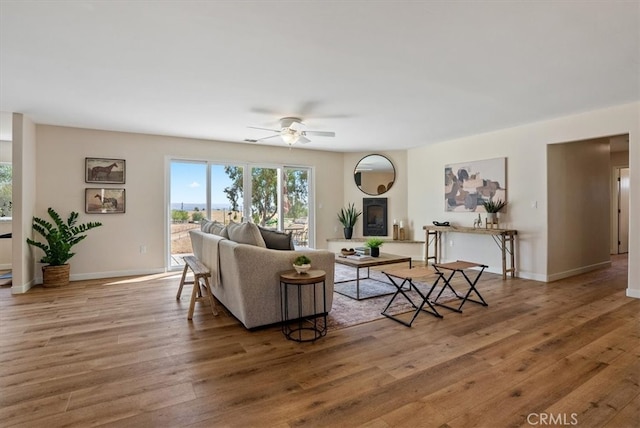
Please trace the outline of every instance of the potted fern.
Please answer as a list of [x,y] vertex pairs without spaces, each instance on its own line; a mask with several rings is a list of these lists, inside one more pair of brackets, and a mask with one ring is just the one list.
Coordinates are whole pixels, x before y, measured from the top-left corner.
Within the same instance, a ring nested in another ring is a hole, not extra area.
[[350,203],[346,208],[342,208],[338,214],[338,218],[343,227],[345,239],[351,239],[353,232],[353,228],[355,225],[359,216],[363,213],[358,211],[357,211],[354,204]]
[[41,235],[46,242],[36,241],[27,237],[28,244],[42,250],[44,255],[39,262],[48,264],[43,267],[43,287],[57,287],[69,284],[70,267],[67,261],[76,254],[71,251],[72,247],[87,237],[85,231],[101,226],[101,222],[93,222],[77,225],[78,212],[71,212],[65,222],[62,218],[51,206],[47,212],[52,219],[53,223],[37,217],[33,217],[32,229]]

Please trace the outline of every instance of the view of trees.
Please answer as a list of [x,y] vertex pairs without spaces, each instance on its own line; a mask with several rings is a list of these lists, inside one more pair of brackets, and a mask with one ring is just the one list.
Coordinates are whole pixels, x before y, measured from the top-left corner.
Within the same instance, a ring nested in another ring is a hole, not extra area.
[[7,216],[11,216],[12,200],[12,164],[0,164],[0,216],[4,217]]
[[[253,222],[262,226],[271,225],[277,222],[278,182],[277,169],[271,168],[252,168],[252,190],[251,213]],[[283,173],[283,196],[284,204],[283,208],[285,217],[292,218],[308,217],[308,172],[304,170],[285,169]],[[225,172],[233,183],[224,189],[234,211],[239,209],[237,201],[243,198],[243,172],[241,167],[227,166]]]
[[[262,226],[277,226],[278,192],[278,168],[263,168],[255,167],[251,169],[252,195],[250,208],[252,221]],[[282,173],[282,209],[285,217],[290,224],[294,220],[308,217],[308,170],[303,169],[283,168]],[[244,195],[243,183],[244,177],[244,168],[240,166],[224,166],[224,173],[228,176],[230,184],[222,190],[230,203],[230,214],[236,219],[238,213],[242,214]],[[171,219],[176,223],[193,222],[200,222],[206,215],[206,209],[195,208],[192,213],[183,208],[171,210]]]

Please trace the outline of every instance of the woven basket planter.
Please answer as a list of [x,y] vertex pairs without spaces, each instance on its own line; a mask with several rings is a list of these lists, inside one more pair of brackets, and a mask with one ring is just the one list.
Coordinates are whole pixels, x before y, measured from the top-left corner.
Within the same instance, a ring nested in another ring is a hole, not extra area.
[[70,268],[69,264],[58,266],[42,266],[43,278],[43,287],[51,288],[65,286],[69,284]]

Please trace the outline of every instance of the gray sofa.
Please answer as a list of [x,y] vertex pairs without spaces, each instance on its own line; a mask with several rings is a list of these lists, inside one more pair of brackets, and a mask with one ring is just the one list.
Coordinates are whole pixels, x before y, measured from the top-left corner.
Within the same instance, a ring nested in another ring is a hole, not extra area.
[[[264,242],[241,243],[228,238],[225,229],[216,231],[220,234],[205,232],[201,230],[191,230],[190,234],[194,255],[212,271],[211,286],[215,297],[248,329],[281,322],[280,272],[293,270],[293,261],[299,254],[305,254],[311,259],[312,269],[320,269],[326,272],[326,296],[327,312],[331,310],[333,299],[335,254],[329,251],[308,249],[302,250],[281,250],[266,248]],[[321,287],[316,288],[317,308],[313,308],[311,288],[307,287],[307,292],[303,294],[304,315],[322,313]],[[290,303],[290,313],[296,307]],[[254,233],[257,226],[251,225]]]

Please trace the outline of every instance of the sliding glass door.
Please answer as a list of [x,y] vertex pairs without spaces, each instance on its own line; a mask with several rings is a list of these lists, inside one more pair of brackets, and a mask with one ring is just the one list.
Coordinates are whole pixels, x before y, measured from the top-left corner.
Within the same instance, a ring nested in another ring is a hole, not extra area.
[[200,221],[206,218],[227,224],[231,221],[241,222],[247,219],[263,227],[292,233],[295,247],[307,247],[313,245],[313,235],[310,228],[312,223],[311,214],[310,168],[266,165],[237,165],[198,161],[172,160],[170,164],[170,196],[171,206],[169,222],[170,227],[169,268],[176,268],[182,265],[182,256],[192,253],[188,231],[200,227]]

